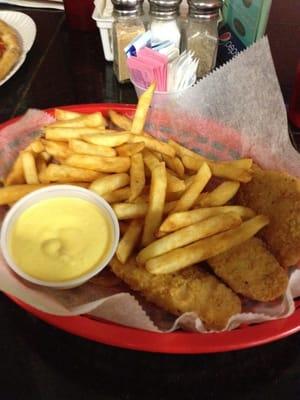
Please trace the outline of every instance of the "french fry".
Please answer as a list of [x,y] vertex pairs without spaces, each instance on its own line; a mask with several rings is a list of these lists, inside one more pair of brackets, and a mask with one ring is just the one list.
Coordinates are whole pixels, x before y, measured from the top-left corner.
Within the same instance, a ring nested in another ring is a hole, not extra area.
[[139,134],[143,131],[147,115],[152,99],[155,89],[155,83],[152,83],[147,89],[140,97],[138,101],[137,107],[135,112],[134,117],[132,122],[131,131],[134,134]]
[[184,192],[182,196],[178,201],[175,207],[171,212],[175,212],[184,211],[188,210],[193,207],[199,195],[206,185],[210,179],[212,174],[209,167],[207,163],[203,163],[203,165],[199,169],[192,183],[188,189]]
[[112,147],[116,147],[128,142],[131,136],[132,135],[128,132],[121,132],[117,133],[105,134],[92,135],[82,135],[82,139],[89,143],[91,143],[97,145]]
[[125,116],[115,111],[109,109],[108,114],[109,115],[111,122],[112,120],[113,124],[122,129],[128,131],[130,131],[132,126],[132,120]]
[[43,152],[44,150],[44,145],[43,145],[41,140],[40,139],[36,139],[30,144],[26,150],[30,150],[35,153],[37,154]]
[[186,188],[185,182],[182,180],[173,175],[167,171],[167,193],[172,193],[181,192],[185,190]]
[[106,175],[108,176],[101,177],[92,182],[89,188],[91,190],[95,192],[101,196],[104,194],[108,193],[123,187],[129,184],[130,180],[129,175],[126,173],[117,173],[119,174]]
[[0,188],[0,205],[6,205],[11,204],[15,202],[25,196],[25,195],[43,187],[48,186],[47,184],[22,184],[18,185],[13,185]]
[[95,170],[95,171],[107,173],[117,173],[126,172],[129,170],[131,162],[129,157],[104,157],[88,155],[82,155],[74,154],[63,160],[64,164],[80,168]]
[[85,141],[77,139],[71,139],[69,142],[69,147],[73,152],[78,154],[95,155],[107,157],[112,157],[117,155],[116,151],[112,148],[107,146],[103,146],[89,143],[86,143]]
[[[240,168],[239,165],[243,165],[239,162],[236,161],[219,163],[210,161],[208,163],[214,176],[231,180],[236,181],[247,183],[251,180],[251,172],[245,169]],[[185,155],[182,157],[182,161],[185,167],[192,170],[197,170],[202,165],[204,161]]]
[[4,181],[4,185],[6,186],[25,183],[25,179],[23,170],[23,166],[21,156],[19,155],[13,165],[11,169],[6,177]]
[[80,113],[67,110],[56,108],[54,111],[54,115],[56,119],[57,120],[62,121],[67,120],[71,120],[82,116],[83,114]]
[[244,242],[252,237],[261,229],[269,223],[269,220],[266,216],[258,215],[235,228],[198,241],[187,246],[173,250],[160,256],[148,260],[145,265],[148,271],[155,274],[172,273],[188,266],[193,265],[208,259]]
[[[137,201],[140,199],[137,199],[135,203],[118,203],[112,204],[112,206],[116,215],[119,220],[125,220],[145,217],[147,213],[150,204],[144,201]],[[167,214],[175,205],[175,202],[169,202],[164,204],[163,213],[163,214]],[[105,198],[106,195],[102,196]]]
[[51,157],[51,155],[46,151],[44,151],[40,153],[40,155],[46,162],[46,163],[50,161]]
[[131,221],[129,226],[119,243],[116,253],[116,255],[119,261],[124,264],[131,255],[134,249],[138,242],[143,228],[143,223],[139,220],[135,220]]
[[69,147],[67,143],[48,140],[42,139],[42,145],[43,143],[45,149],[48,154],[55,158],[65,158],[72,154]]
[[126,221],[119,221],[119,227],[121,236],[123,236],[127,230],[129,226],[130,222]]
[[[179,179],[171,174],[168,170],[167,172],[167,193],[181,192],[181,191],[185,190],[186,186],[184,181]],[[146,148],[143,152],[143,156],[145,164],[149,169],[151,172],[160,162],[156,156],[152,152],[147,149]]]
[[102,196],[109,204],[116,203],[123,201],[127,201],[129,198],[131,192],[129,186],[103,194]]
[[136,153],[138,154],[134,154],[131,158],[130,179],[130,184],[131,194],[129,199],[129,203],[135,200],[142,192],[145,186],[145,179],[144,164],[143,157],[141,153]]
[[164,209],[166,195],[167,183],[167,177],[165,163],[162,163],[153,169],[151,176],[151,181],[149,199],[149,205],[145,219],[143,234],[142,239],[142,245],[145,246],[152,242],[155,238],[154,235],[161,223]]
[[200,194],[199,199],[198,197],[197,203],[200,207],[204,207],[221,206],[225,204],[234,197],[240,187],[240,183],[238,182],[227,181],[222,183],[212,191],[208,193],[204,193]]
[[235,227],[241,224],[241,219],[237,214],[231,213],[220,214],[181,229],[153,242],[148,246],[140,251],[136,259],[138,263],[143,264],[150,259],[161,255],[177,248],[185,246],[196,241],[216,234]]
[[38,176],[42,173],[47,169],[47,163],[45,159],[42,155],[41,153],[39,154],[38,154],[35,161],[36,161],[36,167],[38,175]]
[[143,142],[144,143],[146,148],[164,154],[168,156],[173,157],[175,156],[175,150],[168,144],[164,142],[162,142],[156,139],[149,136],[136,134],[131,136],[129,142],[134,143],[139,143]]
[[201,208],[188,211],[181,212],[177,212],[170,215],[164,220],[159,229],[159,232],[163,232],[168,233],[199,222],[216,215],[225,213],[232,212],[240,216],[244,220],[250,219],[255,216],[254,211],[249,208],[241,206],[222,206],[218,207]]
[[27,184],[38,184],[39,180],[36,166],[35,161],[35,159],[32,152],[30,151],[24,151],[21,153],[21,157],[24,174],[25,180]]
[[145,216],[147,212],[148,208],[148,203],[117,203],[112,205],[112,207],[118,219],[121,220],[140,218]]
[[98,128],[82,127],[84,128],[61,127],[53,128],[50,126],[45,128],[44,129],[45,137],[47,140],[62,141],[68,141],[71,139],[78,139],[82,137],[84,135],[97,134],[102,131]]
[[74,128],[95,127],[100,127],[104,128],[105,127],[107,123],[105,119],[101,113],[100,112],[96,112],[94,113],[81,115],[75,118],[64,120],[59,120],[48,126],[52,128],[63,127],[61,128],[67,127]]
[[177,176],[182,179],[184,178],[184,166],[181,160],[177,157],[172,157],[165,155],[163,155],[163,160],[165,161],[166,165],[170,170],[174,171]]
[[98,178],[100,173],[98,172],[86,169],[72,167],[64,165],[53,164],[49,164],[46,169],[39,174],[40,181],[44,183],[51,182],[65,183],[72,182],[91,182]]
[[[204,161],[208,161],[203,157],[201,156],[197,153],[183,146],[171,139],[169,139],[168,142],[168,144],[175,150],[177,157],[178,155],[181,159],[185,156],[191,157],[203,162]],[[200,165],[198,168],[199,169]]]
[[141,143],[130,143],[124,144],[115,148],[119,156],[131,156],[142,151],[145,147],[145,145],[142,141]]

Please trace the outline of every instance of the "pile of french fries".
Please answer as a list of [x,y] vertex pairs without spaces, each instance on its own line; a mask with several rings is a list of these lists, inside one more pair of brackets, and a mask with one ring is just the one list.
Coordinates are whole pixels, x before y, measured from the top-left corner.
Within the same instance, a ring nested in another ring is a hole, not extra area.
[[[116,254],[121,263],[126,263],[130,256],[136,255],[137,262],[153,274],[171,273],[214,256],[250,238],[269,222],[265,216],[257,215],[250,208],[228,204],[237,192],[241,182],[247,182],[251,180],[252,159],[245,159],[223,162],[209,160],[171,140],[166,143],[158,140],[143,131],[154,90],[154,84],[140,97],[133,120],[126,117],[112,110],[108,112],[108,120],[99,112],[88,114],[82,114],[60,109],[55,110],[56,121],[43,129],[43,134],[20,153],[0,190],[0,205],[11,205],[28,193],[46,185],[69,183],[85,187],[97,193],[111,204],[119,221],[122,234]],[[213,180],[217,185],[212,191],[204,191]]]

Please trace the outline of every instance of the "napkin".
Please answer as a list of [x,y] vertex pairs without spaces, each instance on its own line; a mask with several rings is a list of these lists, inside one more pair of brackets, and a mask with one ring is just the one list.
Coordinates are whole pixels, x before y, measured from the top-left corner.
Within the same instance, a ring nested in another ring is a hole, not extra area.
[[16,5],[19,6],[37,8],[45,8],[63,10],[64,8],[63,4],[63,0],[46,0],[42,1],[36,0],[0,0],[0,4]]
[[[186,91],[184,97],[174,100],[162,110],[154,105],[151,110],[147,123],[147,129],[156,136],[165,139],[172,137],[200,153],[216,159],[232,159],[249,154],[266,168],[282,169],[299,176],[300,172],[300,157],[290,144],[287,126],[286,111],[273,64],[268,42],[265,37],[231,61],[202,80],[194,87]],[[186,313],[176,318],[150,304],[121,284],[110,288],[101,286],[93,280],[78,288],[67,290],[53,290],[32,285],[17,277],[8,267],[0,253],[0,289],[41,310],[49,313],[68,316],[86,313],[125,325],[157,332],[171,331],[180,327],[194,331],[207,332],[200,319],[193,313]],[[300,270],[296,268],[290,271],[289,286],[283,298],[270,304],[250,302],[245,303],[241,314],[233,316],[228,323],[226,330],[231,330],[244,323],[258,323],[291,315],[295,311],[294,297],[300,296]],[[7,166],[11,165],[12,159],[6,159],[6,148],[11,147],[21,149],[25,147],[23,139],[29,137],[30,133],[20,133],[17,141],[16,134],[11,138],[13,127],[9,131],[0,131],[2,156]],[[41,112],[40,117],[35,114],[38,127],[45,113]],[[21,121],[18,129],[24,125]]]

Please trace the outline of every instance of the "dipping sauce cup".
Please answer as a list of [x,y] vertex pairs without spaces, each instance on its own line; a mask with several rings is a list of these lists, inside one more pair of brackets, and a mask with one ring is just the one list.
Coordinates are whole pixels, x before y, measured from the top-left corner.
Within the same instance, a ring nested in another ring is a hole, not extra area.
[[0,244],[3,255],[10,268],[19,276],[32,283],[53,288],[66,289],[81,285],[97,274],[108,265],[116,250],[119,239],[119,225],[115,213],[107,202],[97,194],[87,189],[71,185],[53,185],[30,193],[15,203],[5,216],[1,229]]

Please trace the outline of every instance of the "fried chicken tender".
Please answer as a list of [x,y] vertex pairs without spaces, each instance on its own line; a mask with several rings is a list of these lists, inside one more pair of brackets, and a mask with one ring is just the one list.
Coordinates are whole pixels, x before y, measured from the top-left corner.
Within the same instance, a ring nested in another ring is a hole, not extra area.
[[221,330],[225,327],[230,317],[241,312],[241,303],[240,299],[232,290],[227,287],[211,274],[196,266],[189,267],[179,272],[171,274],[154,275],[148,272],[144,267],[138,265],[133,257],[127,263],[122,264],[114,257],[110,264],[112,271],[132,289],[138,291],[149,301],[175,315],[179,315],[185,312],[195,312],[203,322],[207,329]]
[[278,298],[284,294],[286,290],[288,282],[288,275],[285,269],[281,267],[275,258],[268,250],[265,244],[261,239],[253,237],[247,241],[231,249],[208,260],[208,262],[215,274],[229,286],[235,292],[253,300],[265,302],[272,301]]
[[270,218],[270,223],[262,229],[259,235],[267,244],[271,251],[282,266],[287,267],[295,265],[300,259],[300,180],[285,173],[274,171],[265,171],[256,166],[253,169],[253,178],[248,184],[242,184],[236,198],[237,204],[247,206],[260,214],[264,214]]

